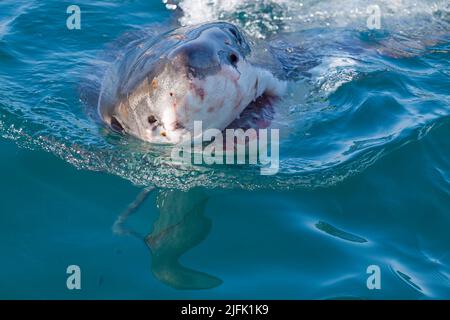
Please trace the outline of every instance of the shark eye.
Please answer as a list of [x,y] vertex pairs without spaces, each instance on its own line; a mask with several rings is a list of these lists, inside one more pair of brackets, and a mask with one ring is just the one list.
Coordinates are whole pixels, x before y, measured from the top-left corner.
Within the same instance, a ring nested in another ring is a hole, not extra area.
[[111,128],[115,131],[119,132],[123,132],[124,130],[123,126],[120,123],[117,119],[116,117],[112,117],[111,120]]
[[235,65],[239,62],[239,58],[235,53],[231,53],[229,57],[230,62],[234,65]]

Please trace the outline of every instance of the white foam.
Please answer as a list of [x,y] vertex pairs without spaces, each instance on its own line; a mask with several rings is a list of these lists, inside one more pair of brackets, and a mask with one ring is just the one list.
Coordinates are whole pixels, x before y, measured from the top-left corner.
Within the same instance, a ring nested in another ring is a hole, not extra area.
[[355,69],[357,64],[356,61],[348,57],[325,57],[321,62],[321,64],[314,68],[309,71],[312,77],[313,82],[315,82],[316,86],[321,88],[324,93],[329,94],[337,90],[341,86],[346,83],[351,82],[357,74]]
[[180,23],[183,25],[191,25],[220,19],[220,14],[224,12],[230,12],[234,11],[241,2],[240,0],[183,0],[178,6],[183,10],[184,14],[180,19]]

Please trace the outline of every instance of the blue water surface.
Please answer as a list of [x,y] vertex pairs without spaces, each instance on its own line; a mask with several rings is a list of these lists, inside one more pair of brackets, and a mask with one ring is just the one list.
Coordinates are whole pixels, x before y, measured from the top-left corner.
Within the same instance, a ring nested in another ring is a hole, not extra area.
[[[240,24],[259,51],[268,49],[280,60],[290,81],[288,94],[278,106],[279,114],[273,124],[281,132],[280,171],[276,176],[262,177],[255,168],[239,167],[179,169],[167,165],[167,150],[112,133],[95,120],[95,101],[103,72],[124,43],[143,30],[171,28],[198,16],[192,1],[175,1],[185,12],[168,10],[161,1],[76,1],[82,10],[81,30],[66,29],[67,8],[73,1],[1,1],[0,7],[0,299],[324,299],[345,298],[378,299],[450,299],[450,18],[447,2],[432,1],[426,7],[388,8],[395,15],[384,17],[382,30],[370,31],[365,27],[365,1],[349,1],[348,8],[361,7],[362,16],[353,13],[336,19],[312,1],[305,1],[296,19],[285,18],[298,7],[292,1],[246,2],[240,7],[205,6],[213,18]],[[67,266],[80,266],[82,290],[67,290]],[[369,291],[367,267],[376,265],[381,271],[381,289]],[[345,12],[346,6],[330,0],[325,7]],[[387,8],[387,2],[379,1],[380,8]]]

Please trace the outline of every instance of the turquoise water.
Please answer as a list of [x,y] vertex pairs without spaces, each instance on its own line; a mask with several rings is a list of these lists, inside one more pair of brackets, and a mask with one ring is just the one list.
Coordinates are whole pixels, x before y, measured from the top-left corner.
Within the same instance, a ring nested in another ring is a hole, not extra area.
[[[323,299],[331,298],[408,299],[450,299],[450,99],[450,73],[449,10],[447,2],[431,1],[416,6],[408,1],[396,5],[378,0],[382,13],[382,30],[368,31],[365,25],[367,1],[303,1],[274,1],[219,4],[208,6],[202,1],[181,1],[182,12],[169,10],[159,1],[77,1],[82,11],[81,31],[66,29],[68,1],[6,1],[0,2],[0,192],[0,298],[89,298],[176,299],[180,298]],[[260,54],[268,47],[280,62],[291,84],[272,125],[281,132],[280,174],[263,178],[254,167],[199,167],[184,169],[171,166],[167,161],[168,150],[116,135],[101,126],[92,115],[102,73],[126,40],[143,30],[158,30],[184,23],[195,23],[217,18],[239,24],[248,34]],[[82,290],[72,292],[66,288],[66,267],[77,264],[81,269]],[[373,264],[381,268],[381,290],[368,290],[366,269]],[[140,204],[126,220],[122,213],[135,203]]]

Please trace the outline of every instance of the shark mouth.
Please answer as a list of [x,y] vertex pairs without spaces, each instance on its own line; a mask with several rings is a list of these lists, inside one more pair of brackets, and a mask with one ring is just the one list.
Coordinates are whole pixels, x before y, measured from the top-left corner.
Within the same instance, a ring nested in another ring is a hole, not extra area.
[[241,114],[239,118],[233,121],[226,129],[241,129],[245,130],[252,129],[265,129],[269,127],[275,116],[276,111],[275,110],[274,105],[281,97],[264,94],[248,105]]

